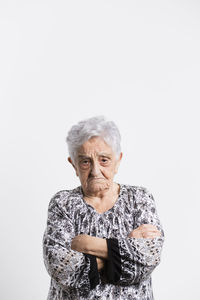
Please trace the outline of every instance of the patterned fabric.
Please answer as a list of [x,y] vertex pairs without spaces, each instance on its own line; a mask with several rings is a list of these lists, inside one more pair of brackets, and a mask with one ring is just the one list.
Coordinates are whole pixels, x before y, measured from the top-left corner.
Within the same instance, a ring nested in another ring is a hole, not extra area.
[[[129,300],[154,300],[153,295],[151,281],[151,274],[154,269],[160,262],[161,252],[164,239],[164,233],[158,217],[153,196],[146,188],[138,186],[119,184],[120,188],[119,196],[113,207],[100,215],[91,205],[87,204],[83,198],[83,192],[81,186],[71,190],[63,190],[58,192],[51,198],[48,209],[47,226],[43,238],[43,247],[44,263],[48,272],[51,277],[51,282],[48,296],[48,300],[82,300],[105,299],[114,300],[118,299]],[[80,234],[86,234],[106,239],[109,250],[109,258],[111,259],[106,262],[106,272],[98,272],[94,267],[91,256],[71,250],[71,242],[74,237]],[[162,232],[161,237],[153,238],[129,238],[127,237],[130,232],[142,224],[153,224]],[[91,287],[91,274],[95,275],[98,279],[95,287]],[[117,274],[109,274],[109,270]],[[107,278],[104,276],[107,271]],[[112,281],[109,277],[115,278]]]

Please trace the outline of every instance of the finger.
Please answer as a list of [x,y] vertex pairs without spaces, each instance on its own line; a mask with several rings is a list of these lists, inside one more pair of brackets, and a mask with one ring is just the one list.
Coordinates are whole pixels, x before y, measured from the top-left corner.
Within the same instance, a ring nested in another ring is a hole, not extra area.
[[157,231],[158,230],[156,226],[149,224],[145,224],[137,228],[138,230],[147,231]]
[[128,236],[128,237],[137,238],[142,238],[142,232],[140,231],[132,231]]
[[153,228],[157,229],[157,227],[155,225],[151,224],[143,224],[138,227],[147,228]]
[[141,235],[145,238],[149,238],[147,237],[151,238],[158,237],[161,235],[160,232],[146,232]]
[[144,233],[143,236],[145,238],[155,238],[161,235],[159,234],[161,233]]
[[156,226],[152,227],[148,226],[150,227],[144,227],[140,229],[144,232],[158,232],[159,230],[155,227]]
[[151,233],[155,234],[160,233],[160,231],[156,229],[146,229],[148,230],[143,230],[143,232]]

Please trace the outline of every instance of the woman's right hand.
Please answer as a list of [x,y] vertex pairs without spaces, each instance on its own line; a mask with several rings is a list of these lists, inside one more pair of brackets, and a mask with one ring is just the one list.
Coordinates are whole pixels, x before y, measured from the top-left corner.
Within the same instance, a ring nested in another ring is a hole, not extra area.
[[128,237],[139,238],[153,238],[161,236],[161,232],[157,229],[157,227],[151,224],[143,224],[136,228],[137,229],[132,230],[128,236]]

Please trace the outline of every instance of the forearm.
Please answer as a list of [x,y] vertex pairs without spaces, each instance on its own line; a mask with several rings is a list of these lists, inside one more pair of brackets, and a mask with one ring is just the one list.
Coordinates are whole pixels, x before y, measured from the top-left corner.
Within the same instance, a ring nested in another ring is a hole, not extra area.
[[96,237],[90,237],[91,240],[90,243],[88,243],[86,250],[87,251],[86,253],[93,255],[100,258],[107,259],[108,259],[108,250],[107,246],[106,239],[104,239]]
[[126,285],[137,284],[148,277],[159,263],[160,261],[160,256],[163,242],[163,238],[157,237],[153,239],[137,238],[119,238],[117,239],[108,239],[108,250],[109,258],[106,262],[106,277],[110,283],[116,283],[120,285]]
[[72,240],[71,247],[72,249],[83,253],[92,255],[103,259],[107,259],[108,257],[108,251],[107,246],[106,239],[104,239],[87,235],[78,235]]

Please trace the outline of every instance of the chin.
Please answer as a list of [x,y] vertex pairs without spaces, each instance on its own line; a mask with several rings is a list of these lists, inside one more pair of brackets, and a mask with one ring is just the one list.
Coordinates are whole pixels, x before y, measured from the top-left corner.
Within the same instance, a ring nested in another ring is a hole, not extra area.
[[89,186],[88,184],[88,188],[91,192],[95,192],[102,191],[109,188],[109,183],[105,182],[100,182],[102,183],[98,182],[100,183],[94,182],[90,182]]

